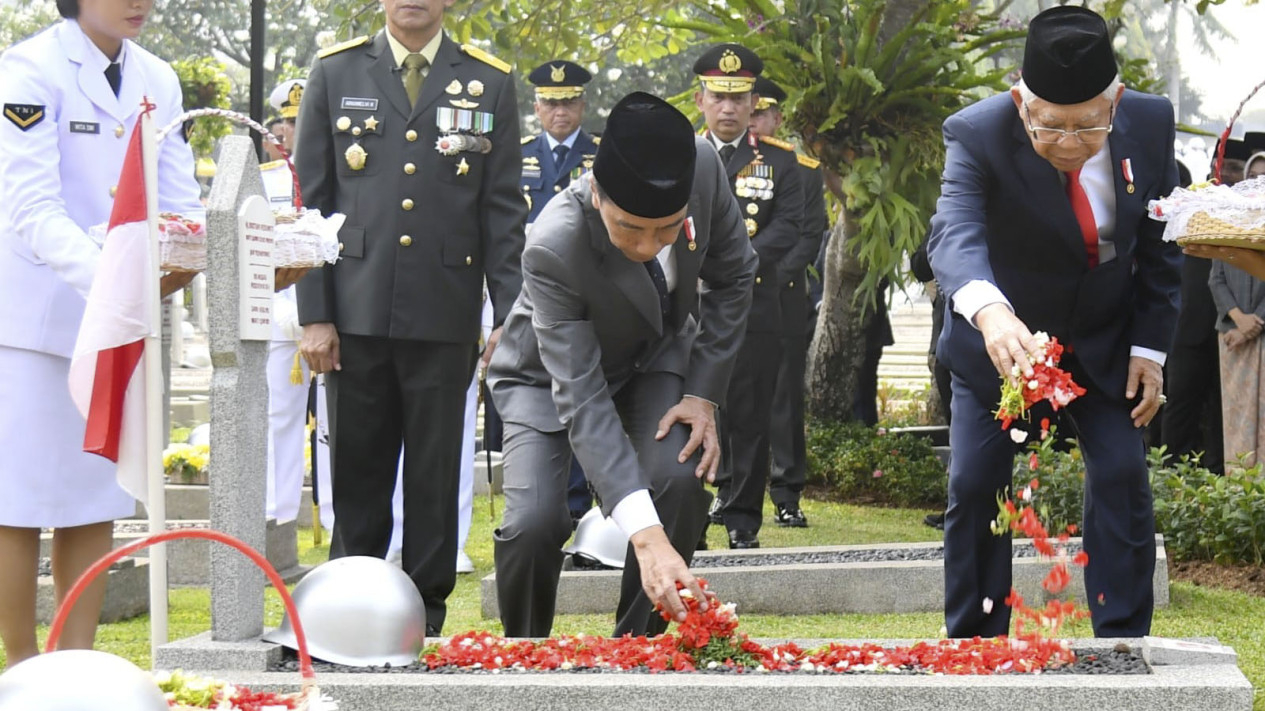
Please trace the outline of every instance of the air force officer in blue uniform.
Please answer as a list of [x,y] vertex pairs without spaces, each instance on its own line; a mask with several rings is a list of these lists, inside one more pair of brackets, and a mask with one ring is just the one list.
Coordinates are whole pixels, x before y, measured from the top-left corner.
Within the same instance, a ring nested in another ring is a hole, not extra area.
[[946,622],[950,637],[992,636],[1008,632],[1010,610],[1000,603],[986,610],[984,600],[1003,601],[1011,588],[1011,540],[990,533],[998,493],[1010,483],[1015,446],[991,415],[999,397],[999,379],[1037,350],[1031,332],[1046,331],[1069,347],[1064,364],[1088,393],[1066,408],[1087,463],[1083,540],[1090,559],[1085,578],[1094,630],[1097,636],[1138,637],[1149,633],[1153,608],[1154,522],[1142,431],[1160,406],[1164,352],[1172,340],[1178,302],[1180,257],[1177,245],[1161,242],[1162,225],[1147,219],[1146,202],[1169,193],[1176,183],[1173,110],[1168,100],[1122,89],[1104,20],[1089,10],[1064,5],[1039,14],[1030,24],[1021,83],[1008,94],[993,97],[960,111],[945,122],[946,168],[930,241],[931,266],[951,302],[937,354],[952,372],[952,460],[945,536]]
[[523,139],[522,189],[529,206],[528,224],[533,223],[546,203],[570,184],[572,180],[591,170],[597,149],[597,140],[581,128],[585,108],[584,87],[593,77],[583,67],[568,61],[552,61],[538,67],[529,74],[528,81],[535,86],[534,109],[543,129],[541,134]]

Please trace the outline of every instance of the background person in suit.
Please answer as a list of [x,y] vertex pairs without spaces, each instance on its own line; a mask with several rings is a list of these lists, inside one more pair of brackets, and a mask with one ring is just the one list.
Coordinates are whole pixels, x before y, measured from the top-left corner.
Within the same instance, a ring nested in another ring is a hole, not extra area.
[[[125,153],[144,98],[154,104],[153,123],[165,126],[182,112],[181,87],[169,64],[135,44],[153,3],[57,1],[63,22],[7,49],[0,58],[0,259],[0,485],[0,631],[9,666],[38,653],[35,627],[40,528],[53,528],[52,571],[59,592],[63,595],[86,568],[111,549],[114,519],[132,516],[136,500],[117,483],[114,463],[104,457],[84,452],[85,424],[66,387],[71,358],[101,251],[88,229],[108,222]],[[160,144],[158,154],[158,196],[160,209],[194,216],[201,208],[192,152],[177,133]],[[60,648],[91,648],[106,584],[103,577],[91,586],[70,614]],[[194,274],[163,276],[162,294],[170,294],[188,283]]]
[[758,55],[736,43],[716,44],[701,55],[692,68],[701,83],[694,102],[706,121],[705,139],[721,157],[731,189],[738,200],[748,238],[760,259],[744,336],[722,414],[721,432],[728,451],[717,482],[718,496],[710,515],[727,526],[730,548],[757,548],[770,462],[770,429],[773,394],[779,369],[783,328],[781,313],[780,263],[801,241],[804,197],[799,164],[789,143],[748,130],[758,96],[753,87],[764,66]]
[[749,305],[756,260],[721,164],[704,140],[695,138],[688,119],[660,98],[637,92],[624,97],[611,112],[591,177],[573,183],[542,211],[523,254],[524,288],[505,325],[504,337],[491,362],[489,381],[505,424],[505,518],[494,536],[498,591],[505,633],[510,636],[548,636],[552,627],[563,545],[571,530],[564,493],[572,452],[589,474],[603,509],[631,540],[624,570],[615,634],[655,634],[667,626],[654,609],[656,602],[681,620],[685,613],[675,588],[678,582],[701,594],[687,566],[704,523],[709,496],[700,480],[714,476],[719,454],[714,408],[722,403]]
[[[1165,368],[1167,400],[1162,409],[1160,439],[1168,454],[1178,457],[1200,453],[1200,463],[1213,472],[1224,472],[1221,389],[1219,369],[1210,366],[1219,360],[1216,310],[1208,283],[1213,260],[1191,257],[1182,260],[1180,305],[1174,337]],[[1227,160],[1243,160],[1246,149],[1242,141],[1232,140],[1227,145]],[[1242,176],[1241,169],[1223,171],[1223,181],[1232,185]]]
[[[340,236],[341,260],[310,274],[299,283],[299,314],[304,330],[300,348],[315,372],[327,374],[335,521],[330,554],[385,556],[392,530],[391,499],[401,445],[404,449],[403,566],[423,595],[431,635],[442,629],[446,598],[455,584],[457,552],[457,495],[465,395],[475,368],[485,278],[499,325],[522,284],[519,269],[526,205],[519,192],[519,125],[510,66],[469,45],[457,45],[440,31],[448,0],[382,0],[387,27],[372,38],[364,37],[321,51],[309,76],[298,125],[297,167],[306,204],[325,213],[342,212],[348,216]],[[500,334],[491,335],[487,358]]]
[[1163,225],[1147,219],[1146,202],[1169,193],[1176,183],[1173,111],[1168,100],[1125,90],[1120,84],[1106,25],[1100,16],[1081,7],[1061,6],[1040,13],[1030,23],[1020,86],[960,111],[945,122],[946,166],[929,248],[933,270],[954,311],[942,333],[938,353],[953,374],[952,456],[945,538],[946,620],[949,637],[992,636],[1008,632],[1010,607],[983,603],[1004,600],[1011,588],[1011,540],[989,532],[997,511],[997,496],[1011,481],[1014,444],[992,416],[998,397],[998,375],[1012,377],[1012,365],[1029,375],[1028,358],[1040,352],[1030,331],[1045,331],[1069,347],[1064,364],[1087,392],[1066,409],[1087,462],[1083,543],[1090,558],[1085,577],[1095,635],[1133,637],[1149,633],[1153,605],[1154,519],[1141,431],[1161,404],[1163,351],[1171,344],[1178,299],[1179,249],[1162,241]]
[[[775,506],[775,524],[788,527],[807,527],[808,522],[800,506],[800,499],[806,476],[805,407],[804,383],[809,339],[809,303],[807,267],[814,261],[821,247],[827,227],[823,180],[819,161],[797,153],[804,202],[801,238],[779,263],[777,281],[781,305],[782,351],[772,402],[770,433],[771,464],[769,475],[769,495]],[[783,121],[781,105],[787,98],[786,91],[770,80],[760,76],[753,87],[758,97],[750,121],[750,130],[759,136],[775,137]]]

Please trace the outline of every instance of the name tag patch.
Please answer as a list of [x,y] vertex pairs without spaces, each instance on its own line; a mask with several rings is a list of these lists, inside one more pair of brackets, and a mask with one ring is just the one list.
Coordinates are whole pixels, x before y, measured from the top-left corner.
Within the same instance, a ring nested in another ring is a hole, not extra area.
[[39,105],[4,103],[3,111],[4,116],[20,130],[25,131],[39,123],[45,116],[45,106]]
[[341,97],[341,109],[375,111],[378,109],[379,103],[377,98]]
[[100,134],[100,126],[98,122],[70,121],[69,128],[70,133],[89,134]]

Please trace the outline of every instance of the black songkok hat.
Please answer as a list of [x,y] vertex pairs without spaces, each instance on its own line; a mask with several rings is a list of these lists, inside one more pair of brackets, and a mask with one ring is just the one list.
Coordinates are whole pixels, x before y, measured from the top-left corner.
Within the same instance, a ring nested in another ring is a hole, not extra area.
[[621,99],[610,112],[592,169],[594,177],[607,197],[624,211],[643,218],[660,218],[674,214],[688,203],[693,184],[696,150],[692,125],[682,113],[660,98],[643,92],[634,92]]
[[1244,134],[1243,141],[1248,151],[1253,154],[1263,151],[1265,151],[1265,132],[1248,132]]
[[1030,22],[1022,70],[1023,81],[1035,95],[1054,104],[1065,105],[1078,104],[1092,99],[1101,94],[1119,74],[1106,24],[1102,17],[1087,8],[1072,6],[1058,6],[1040,13]]
[[755,82],[753,91],[759,96],[755,108],[759,112],[781,104],[787,99],[787,94],[782,88],[772,81],[763,77],[758,77]]
[[555,60],[539,66],[528,75],[528,81],[536,87],[535,92],[538,99],[560,100],[578,97],[583,94],[585,85],[592,79],[591,73],[576,63],[564,60]]
[[[1225,150],[1225,159],[1246,161],[1253,153],[1253,146],[1244,140],[1234,139],[1230,139],[1226,141]],[[1220,140],[1213,149],[1213,155],[1214,161],[1220,150]],[[1256,149],[1262,151],[1265,147]]]

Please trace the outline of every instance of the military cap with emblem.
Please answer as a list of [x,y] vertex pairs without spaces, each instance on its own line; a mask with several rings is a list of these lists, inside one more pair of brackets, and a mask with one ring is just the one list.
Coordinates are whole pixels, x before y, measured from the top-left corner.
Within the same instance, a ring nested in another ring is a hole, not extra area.
[[659,218],[674,214],[688,203],[693,184],[696,149],[692,125],[684,115],[661,98],[642,92],[634,92],[621,99],[610,112],[593,167],[594,177],[605,195],[624,211],[640,217]]
[[763,62],[754,52],[736,43],[723,43],[710,48],[700,56],[693,66],[693,70],[705,88],[718,93],[739,93],[752,91],[757,78],[763,70]]
[[763,111],[781,104],[786,101],[787,97],[786,93],[782,88],[772,81],[764,77],[758,77],[754,84],[754,91],[759,97],[755,106],[755,111]]
[[544,100],[564,100],[583,96],[584,87],[592,78],[591,73],[576,63],[564,60],[556,60],[541,65],[533,70],[528,76],[528,81],[535,86],[536,98]]
[[274,110],[284,119],[297,119],[300,104],[306,83],[304,79],[295,79],[280,83],[270,94],[269,101]]
[[1058,6],[1040,13],[1030,22],[1022,70],[1023,81],[1036,96],[1054,104],[1065,105],[1079,104],[1099,96],[1119,74],[1106,24],[1102,17],[1087,8],[1073,6]]

